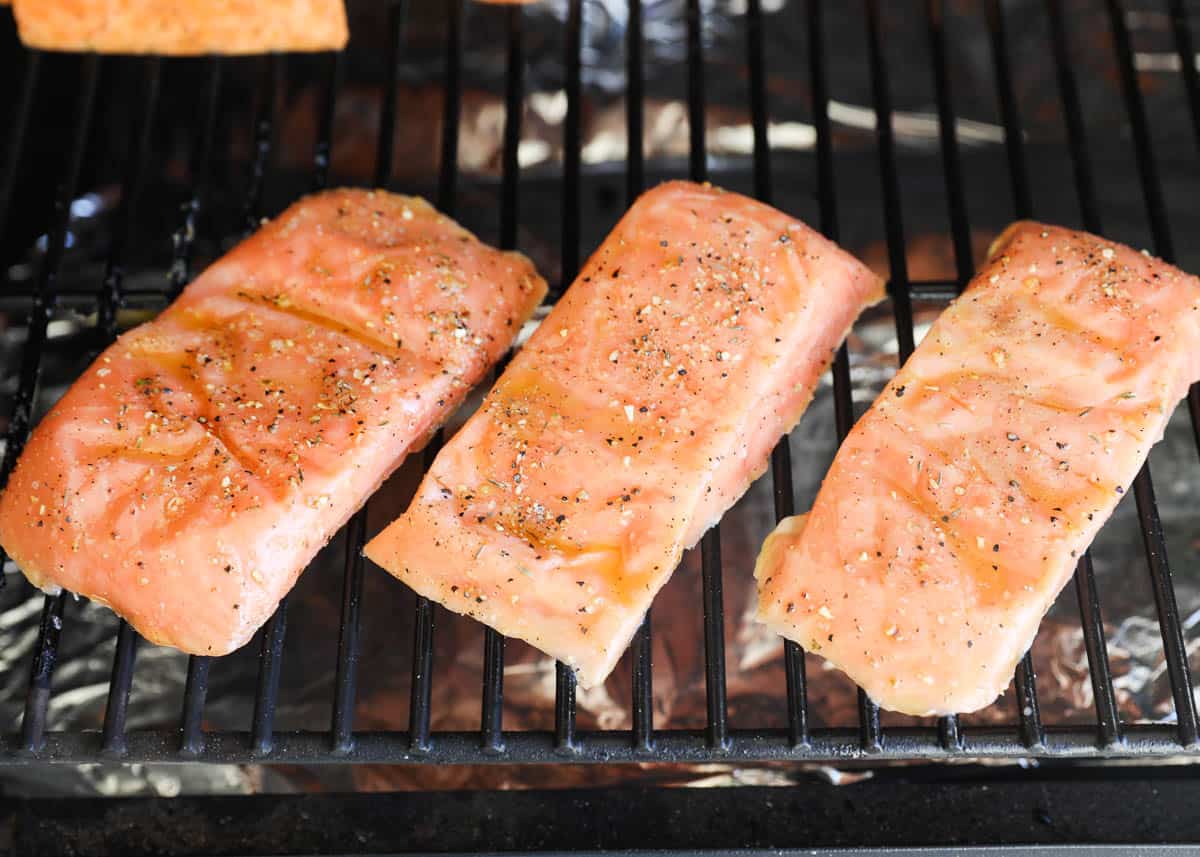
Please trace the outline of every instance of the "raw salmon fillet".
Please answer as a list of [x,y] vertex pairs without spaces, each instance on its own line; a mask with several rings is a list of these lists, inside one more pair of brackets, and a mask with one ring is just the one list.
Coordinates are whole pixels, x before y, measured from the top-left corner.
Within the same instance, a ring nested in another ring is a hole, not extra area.
[[603,682],[680,558],[763,471],[775,441],[797,422],[832,354],[863,307],[882,297],[881,283],[864,266],[803,224],[763,204],[708,186],[674,181],[648,192],[633,205],[497,383],[479,410],[438,456],[407,512],[367,545],[366,555],[423,595],[533,645],[574,668],[584,688]]
[[340,190],[304,198],[210,267],[158,318],[121,336],[74,384],[34,431],[0,500],[0,543],[34,584],[50,592],[65,588],[112,607],[148,639],[194,653],[216,655],[238,648],[266,620],[314,555],[412,449],[418,448],[503,353],[544,294],[545,285],[524,257],[491,249],[420,199],[359,190]]
[[989,263],[935,323],[924,340],[843,443],[807,517],[784,520],[765,543],[756,568],[760,591],[758,619],[841,668],[884,708],[917,715],[969,712],[990,704],[1006,687],[1044,615],[1161,436],[1174,406],[1200,374],[1200,281],[1143,253],[1087,233],[1022,221],[1010,227],[994,245]]
[[27,46],[49,50],[92,51],[106,53],[186,55],[266,53],[272,51],[308,51],[341,50],[349,39],[343,0],[16,0],[13,4],[20,38]]

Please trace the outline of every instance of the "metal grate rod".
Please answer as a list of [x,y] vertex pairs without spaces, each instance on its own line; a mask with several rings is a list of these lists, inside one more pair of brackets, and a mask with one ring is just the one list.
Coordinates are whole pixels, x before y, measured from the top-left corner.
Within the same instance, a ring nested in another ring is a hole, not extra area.
[[[259,216],[267,174],[271,166],[280,93],[285,79],[285,57],[281,54],[273,54],[265,59],[260,84],[258,114],[255,120],[255,153],[243,206],[246,235],[259,228]],[[252,753],[257,756],[270,755],[274,745],[274,720],[277,704],[287,620],[287,599],[285,595],[263,629],[257,690],[255,696],[250,738]],[[336,90],[330,89],[329,97],[336,96]]]
[[31,50],[26,53],[28,58],[16,111],[10,125],[10,141],[3,173],[0,173],[0,237],[6,234],[7,222],[16,181],[18,168],[22,159],[27,141],[30,120],[42,62],[42,51]]
[[[455,0],[447,6],[447,38],[445,68],[441,162],[439,167],[438,208],[445,214],[452,216],[456,206],[457,165],[461,95],[461,33],[460,26],[461,6],[459,0]],[[437,604],[417,594],[414,610],[414,637],[409,719],[409,747],[417,753],[430,750],[433,652]],[[431,466],[444,441],[444,432],[439,428],[424,451],[424,471]]]
[[314,171],[313,188],[318,191],[325,189],[328,185],[332,156],[332,139],[335,116],[337,95],[341,85],[344,58],[342,50],[329,53],[326,59],[328,65],[324,106],[320,113],[313,159]]
[[[878,0],[866,0],[867,23],[873,103],[876,116],[876,137],[883,185],[885,229],[890,271],[889,293],[892,300],[898,339],[899,362],[902,366],[914,349],[913,324],[909,292],[898,174],[896,164],[887,66],[882,46]],[[860,688],[859,693],[860,724],[864,750],[878,750],[882,745],[878,707]]]
[[[945,48],[945,20],[942,0],[927,0],[927,16],[939,125],[940,146],[945,180],[958,285],[956,291],[961,292],[974,274],[974,267],[969,224],[957,136],[957,127]],[[958,717],[951,715],[939,719],[938,725],[941,744],[948,749],[960,749],[962,741]]]
[[174,300],[191,278],[190,261],[196,230],[196,223],[206,201],[217,120],[222,73],[222,63],[220,57],[213,57],[208,60],[208,74],[203,100],[203,118],[197,127],[197,136],[193,143],[192,156],[189,168],[192,184],[191,195],[183,207],[184,220],[172,235],[173,253],[172,264],[168,274],[167,300]]
[[27,751],[36,752],[43,748],[50,693],[52,673],[56,662],[67,594],[61,591],[57,596],[45,596],[34,658],[32,663],[29,689],[25,702],[22,724],[21,746]]
[[185,685],[181,734],[179,748],[180,754],[186,757],[196,757],[205,751],[206,740],[203,725],[203,713],[207,692],[209,671],[212,659],[208,657],[190,657]]
[[[353,727],[357,689],[357,674],[361,642],[361,608],[365,559],[362,552],[366,539],[369,500],[352,516],[345,529],[345,551],[341,610],[335,672],[330,741],[333,753],[346,754],[354,747]],[[399,52],[403,29],[403,6],[399,2],[389,9],[388,80],[381,109],[381,119],[377,144],[374,187],[385,188],[390,182],[395,124],[395,101],[397,85]],[[331,69],[323,117],[329,117],[321,125],[316,146],[316,185],[322,186],[330,161],[338,81],[338,62]]]
[[[729,747],[726,690],[722,585],[719,523],[703,535],[701,547],[708,742],[711,747],[722,749]],[[687,0],[687,90],[689,130],[689,179],[700,183],[708,180],[706,147],[705,108],[706,101],[704,71],[702,16],[699,0]]]
[[1108,658],[1106,640],[1104,636],[1099,599],[1090,554],[1085,553],[1078,564],[1074,577],[1080,609],[1098,724],[1098,747],[1111,748],[1118,746],[1122,739],[1120,721]]
[[[642,48],[642,15],[641,0],[629,0],[629,19],[626,34],[626,119],[627,137],[626,204],[631,206],[643,189],[644,182],[643,134],[644,118]],[[632,666],[632,745],[635,750],[649,751],[653,744],[652,612],[648,609],[642,623],[633,640],[631,648]]]
[[261,215],[260,207],[272,153],[279,102],[279,95],[285,79],[285,55],[276,53],[262,59],[258,97],[258,109],[254,124],[254,150],[248,186],[243,201],[243,235],[248,235],[259,227]]
[[[761,0],[749,0],[746,18],[747,52],[750,102],[754,138],[753,159],[754,191],[757,198],[769,204],[771,200],[771,172],[768,127],[769,121],[764,56]],[[789,742],[792,746],[802,746],[808,739],[808,717],[805,674],[802,649],[792,641],[784,640],[784,654]],[[795,513],[794,491],[789,437],[784,435],[771,453],[771,466],[775,519],[776,523]]]
[[1182,75],[1189,103],[1194,132],[1198,145],[1200,145],[1200,72],[1196,68],[1194,47],[1188,21],[1188,13],[1182,0],[1169,0],[1169,10],[1173,35],[1180,61]]
[[256,756],[270,755],[274,745],[274,719],[277,706],[279,685],[282,668],[282,652],[286,632],[287,614],[287,596],[284,597],[275,613],[265,626],[263,634],[258,682],[251,728],[251,747]]
[[[816,135],[817,191],[820,230],[829,240],[838,241],[839,225],[834,175],[832,130],[828,112],[829,92],[824,34],[822,0],[808,0],[808,38],[813,120]],[[835,355],[832,369],[836,432],[839,445],[847,437],[854,423],[848,350],[846,343],[842,342]],[[805,656],[803,648],[789,639],[785,644],[785,663],[790,695],[806,694]],[[792,745],[806,748],[812,745],[806,721],[801,731],[794,735],[793,724],[789,724],[789,738],[794,738]],[[859,722],[869,722],[870,711],[866,711],[867,719]],[[859,698],[860,703],[866,698],[860,691]]]
[[362,550],[365,542],[366,516],[365,507],[351,517],[345,531],[345,551],[343,587],[331,726],[331,748],[337,754],[351,751],[354,742],[353,728],[361,634],[361,613],[364,561]]
[[1005,129],[1005,148],[1008,164],[1011,191],[1014,199],[1014,210],[1017,218],[1031,217],[1033,208],[1030,183],[1023,143],[1023,132],[1020,113],[1012,83],[1013,78],[1009,63],[1006,32],[1000,0],[985,0],[985,14],[991,43],[993,67],[1002,122]]
[[[1170,0],[1170,12],[1173,32],[1180,61],[1197,146],[1200,147],[1200,75],[1194,61],[1195,53],[1186,11],[1182,0]],[[1198,451],[1200,451],[1200,385],[1192,385],[1188,394],[1188,403],[1193,429],[1194,438]]]
[[[500,249],[515,249],[519,214],[519,169],[518,150],[521,134],[524,100],[523,86],[524,64],[522,13],[519,4],[508,8],[507,27],[508,39],[505,102],[505,120],[503,136],[500,229]],[[505,639],[489,626],[485,630],[481,730],[482,749],[488,754],[499,754],[505,750],[502,722]]]
[[457,181],[457,163],[459,143],[459,127],[461,108],[461,60],[462,48],[461,25],[461,0],[451,0],[447,5],[447,36],[445,64],[443,119],[441,145],[441,158],[438,189],[438,207],[449,215],[454,211]]
[[[987,0],[985,8],[992,48],[994,68],[1008,160],[1010,186],[1015,212],[1018,217],[1027,217],[1031,215],[1032,197],[1026,164],[1020,115],[1012,89],[1012,82],[1004,41],[1003,23],[999,7]],[[1036,686],[1036,675],[1031,656],[1027,650],[1018,664],[1014,677],[1019,725],[1019,733],[1022,745],[1031,749],[1041,749],[1044,745],[1045,738]]]
[[706,141],[705,108],[706,102],[704,72],[703,37],[703,19],[700,0],[687,0],[686,16],[687,46],[686,60],[687,66],[687,88],[689,143],[689,176],[692,181],[701,182],[708,180]]
[[944,7],[943,0],[927,0],[927,16],[938,117],[940,147],[945,181],[956,270],[960,292],[974,274],[973,255],[970,234],[970,229],[957,135],[957,126],[946,53]]
[[[183,207],[184,221],[173,233],[173,259],[168,275],[167,298],[173,300],[191,279],[190,261],[196,230],[196,221],[205,204],[214,142],[222,74],[222,62],[218,56],[208,59],[207,85],[205,89],[203,118],[197,128],[197,135],[193,144],[190,171],[192,186],[191,195]],[[190,656],[185,686],[180,753],[195,755],[202,751],[204,744],[202,719],[207,691],[207,679],[210,661],[208,657]]]
[[[1140,470],[1134,482],[1135,497],[1156,603],[1167,666],[1175,704],[1180,742],[1187,748],[1200,742],[1200,732],[1186,647],[1168,561],[1166,544],[1155,499],[1148,461]],[[1123,9],[1119,0],[1108,0],[1107,4],[1124,99],[1131,123],[1138,168],[1155,251],[1166,261],[1173,263],[1175,256],[1158,170],[1152,147],[1144,103],[1137,79],[1132,47]],[[1194,424],[1194,429],[1200,432],[1200,425]]]
[[129,624],[122,619],[119,626],[117,642],[110,679],[102,733],[102,752],[119,756],[126,751],[125,725],[139,637]]
[[[579,264],[580,220],[580,130],[581,73],[582,0],[571,0],[568,10],[565,57],[567,109],[564,125],[564,162],[560,290],[565,290],[575,278]],[[569,752],[574,750],[576,726],[576,678],[573,670],[559,661],[556,665],[555,742],[557,750]]]
[[[117,336],[117,313],[123,302],[124,249],[132,241],[136,206],[144,181],[146,163],[149,158],[151,133],[159,96],[162,62],[158,57],[146,60],[146,77],[142,103],[143,109],[133,129],[135,142],[129,154],[123,179],[120,206],[99,300],[97,327],[106,346]],[[126,621],[120,621],[108,693],[102,737],[103,752],[119,755],[125,750],[125,723],[139,637]]]
[[[1075,579],[1097,715],[1099,744],[1104,748],[1121,743],[1121,727],[1107,654],[1107,646],[1099,600],[1090,553],[1085,553],[1076,568]],[[1071,152],[1076,189],[1085,225],[1097,232],[1101,230],[1078,92],[1068,53],[1065,33],[1056,4],[1048,4],[1050,15],[1056,73]],[[1007,69],[1007,51],[1003,17],[997,0],[989,0],[989,25],[993,32],[993,50],[999,70],[1001,61]],[[1009,100],[1013,100],[1010,79],[998,77]]]

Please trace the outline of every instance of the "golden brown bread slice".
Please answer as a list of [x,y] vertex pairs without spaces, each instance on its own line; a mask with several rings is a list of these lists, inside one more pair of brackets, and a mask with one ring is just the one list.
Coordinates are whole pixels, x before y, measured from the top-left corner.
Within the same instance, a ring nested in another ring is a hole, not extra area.
[[273,51],[317,51],[343,48],[349,36],[343,0],[16,0],[13,4],[21,40],[29,47],[53,50],[140,54],[151,53],[175,55],[263,53]]

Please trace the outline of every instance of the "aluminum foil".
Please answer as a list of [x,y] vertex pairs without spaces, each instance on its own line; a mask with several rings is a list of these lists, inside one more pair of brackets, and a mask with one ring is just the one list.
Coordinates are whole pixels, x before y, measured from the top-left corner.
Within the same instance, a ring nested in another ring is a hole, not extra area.
[[[797,766],[710,766],[237,768],[101,766],[0,771],[5,788],[28,793],[160,793],[263,790],[540,787],[598,784],[627,779],[694,785],[791,782]],[[951,279],[955,269],[921,5],[884,4],[908,270],[911,279]],[[1119,707],[1126,722],[1171,720],[1171,696],[1133,500],[1126,500],[1102,532],[1093,553]],[[841,242],[885,276],[889,272],[882,199],[862,20],[856,4],[828,4],[825,38],[830,56]],[[527,73],[520,158],[522,169],[519,245],[553,281],[559,274],[563,85],[561,23],[566,3],[557,0],[523,7]],[[753,623],[753,559],[774,522],[769,477],[754,485],[722,523],[729,715],[733,727],[784,727],[782,642]],[[584,5],[582,250],[596,246],[624,207],[624,2],[589,0]],[[986,30],[975,4],[947,4],[960,147],[975,261],[1013,215]],[[468,4],[465,15],[457,216],[486,240],[496,239],[503,119],[504,9]],[[89,192],[76,200],[60,285],[68,294],[51,324],[38,409],[43,413],[102,346],[94,331],[95,303],[113,233],[119,159],[86,172]],[[803,6],[793,0],[764,0],[775,203],[814,224],[818,216]],[[290,600],[277,729],[326,729],[330,721],[345,546],[339,535],[304,575]],[[1038,3],[1006,3],[1036,209],[1046,219],[1078,224],[1070,167]],[[1081,85],[1108,234],[1135,243],[1148,242],[1140,189],[1102,31],[1082,49],[1103,15],[1097,3],[1079,1]],[[444,37],[438,4],[413,4],[401,54],[392,189],[433,194],[439,165]],[[699,558],[689,553],[653,606],[654,717],[657,728],[702,728],[706,711]],[[405,729],[408,715],[414,597],[402,585],[372,566],[366,574],[356,729]],[[734,0],[705,4],[706,128],[713,181],[749,191],[752,135],[746,99],[744,9]],[[377,4],[351,3],[353,42],[334,118],[332,173],[336,182],[367,183],[374,172],[387,35]],[[1197,500],[1200,465],[1186,414],[1179,410],[1151,461],[1193,667],[1200,667]],[[649,180],[686,174],[687,137],[681,0],[646,1],[646,149]],[[1180,237],[1200,226],[1193,206],[1200,184],[1161,18],[1147,12],[1131,16],[1158,146],[1173,226]],[[111,612],[81,600],[68,603],[49,714],[50,729],[99,729],[103,719],[117,625]],[[170,259],[170,231],[188,194],[188,134],[171,133],[161,140],[161,177],[147,184],[125,270],[130,301],[121,319],[126,327],[154,313]],[[219,254],[237,232],[253,139],[254,65],[232,64],[212,183],[195,241],[198,266]],[[1045,722],[1094,723],[1091,685],[1073,585],[1069,585],[1043,623],[1032,650]],[[263,211],[277,211],[308,188],[323,84],[320,68],[300,59],[287,66]],[[431,722],[434,730],[478,728],[484,644],[480,625],[438,609]],[[0,729],[19,729],[42,599],[9,563],[0,597]],[[175,651],[142,644],[129,707],[129,729],[175,728],[179,721],[187,659]],[[504,725],[513,730],[553,728],[554,663],[520,642],[507,644]],[[829,377],[790,438],[797,510],[809,506],[837,446]],[[898,348],[889,304],[866,313],[850,338],[852,397],[861,413],[895,370]],[[260,650],[257,641],[213,665],[205,722],[209,729],[248,729]],[[816,727],[856,723],[856,689],[843,675],[808,655],[810,721]],[[578,693],[579,728],[626,729],[631,723],[629,658],[602,687]],[[17,384],[27,304],[0,294],[0,413],[8,413]],[[421,474],[413,460],[370,501],[370,528],[379,529],[403,510]],[[42,261],[47,239],[35,237],[5,272],[11,291],[30,288]],[[1014,723],[1012,691],[965,723]],[[124,152],[124,141],[110,128],[100,151]],[[1181,265],[1200,270],[1200,248],[1184,247]],[[940,307],[919,305],[918,337]],[[164,124],[193,122],[168,101]],[[884,713],[884,726],[920,721]]]

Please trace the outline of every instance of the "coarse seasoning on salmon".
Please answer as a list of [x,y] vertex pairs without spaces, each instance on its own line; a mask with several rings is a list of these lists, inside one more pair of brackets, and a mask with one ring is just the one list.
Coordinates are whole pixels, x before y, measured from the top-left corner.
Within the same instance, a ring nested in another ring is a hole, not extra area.
[[1148,255],[1090,234],[1023,221],[1012,226],[995,243],[989,263],[932,327],[924,341],[844,441],[807,517],[784,520],[768,539],[757,562],[760,620],[841,668],[882,707],[914,715],[965,713],[987,705],[1003,692],[1049,607],[1158,440],[1176,403],[1200,374],[1200,281]]
[[0,543],[34,584],[50,592],[64,588],[110,606],[149,640],[199,654],[220,655],[241,646],[267,618],[313,556],[410,451],[420,446],[502,354],[545,293],[545,284],[523,256],[493,250],[420,199],[360,190],[337,190],[305,198],[213,264],[158,318],[119,337],[74,384],[34,431],[0,500]]
[[407,512],[367,545],[366,555],[425,596],[529,643],[574,668],[583,687],[603,682],[680,558],[764,470],[773,443],[799,419],[834,351],[861,310],[882,297],[882,283],[862,265],[805,225],[766,205],[710,186],[674,181],[648,192],[632,206],[509,367],[479,410],[438,456]]

